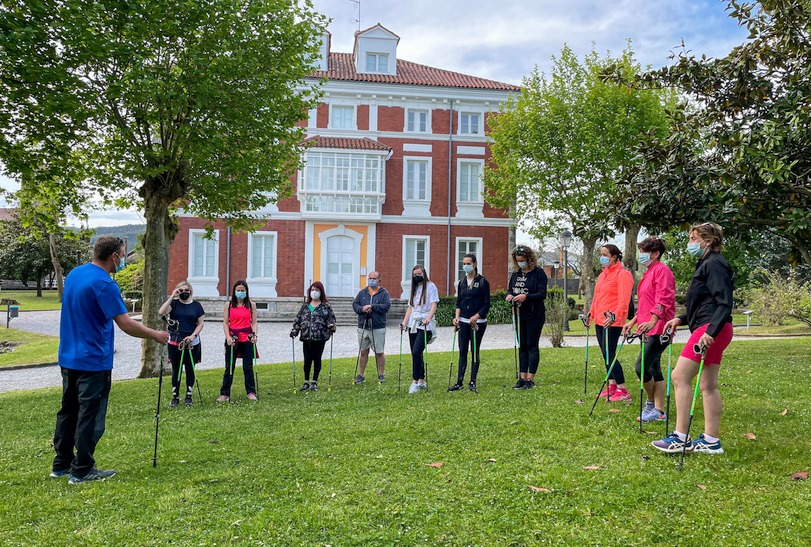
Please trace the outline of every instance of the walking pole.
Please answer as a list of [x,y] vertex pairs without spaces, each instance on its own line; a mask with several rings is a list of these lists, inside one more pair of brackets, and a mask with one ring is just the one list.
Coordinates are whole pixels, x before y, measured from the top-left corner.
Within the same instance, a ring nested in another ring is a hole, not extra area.
[[[520,316],[519,309],[522,303],[518,302],[515,307],[516,311],[516,334],[518,347],[520,352],[521,341],[520,326],[521,321]],[[519,375],[518,358],[516,358],[516,379],[518,379]]]
[[587,393],[588,370],[589,350],[589,339],[590,325],[587,318],[587,315],[583,314],[579,314],[579,318],[583,324],[586,329],[585,361],[584,372],[584,397]]
[[[471,326],[472,333],[473,347],[471,366],[471,373],[473,375],[474,363],[478,363],[480,365],[479,357],[477,353],[477,335],[478,327],[477,323],[472,323]],[[473,392],[478,393],[476,388],[474,388]],[[474,387],[477,384],[473,383]]]
[[427,359],[428,351],[427,328],[426,324],[424,330],[423,328],[424,336],[424,374],[425,378],[424,379],[426,383],[426,390],[427,388],[428,364]]
[[292,366],[293,388],[293,393],[296,394],[297,392],[296,386],[297,386],[296,376],[295,355],[295,338],[291,338],[293,354],[292,362]]
[[514,353],[515,373],[515,377],[517,381],[519,375],[518,358],[518,346],[520,345],[519,338],[519,333],[516,326],[517,308],[514,302],[512,304],[512,310],[511,317],[514,335]]
[[[448,387],[449,391],[451,387],[451,382],[452,370],[453,364],[454,350],[458,329],[458,324],[454,328],[454,333],[452,341],[452,351],[449,366]],[[461,353],[461,347],[460,349],[460,355]]]
[[[198,393],[198,397],[200,401],[200,404],[203,404],[203,400],[201,392],[201,389],[199,385],[199,379],[197,374],[193,356],[192,353],[191,348],[187,348],[190,362],[195,378],[195,383],[197,387]],[[181,367],[183,362],[183,351],[181,354]]]
[[642,420],[643,403],[644,385],[645,357],[645,346],[647,337],[642,333],[640,336],[640,393],[639,400],[640,398],[639,421],[639,433],[643,433]]
[[[361,339],[359,343],[358,356],[357,354],[356,365],[353,377],[353,383],[358,374],[359,365],[359,361],[362,350],[361,350],[363,338],[365,336],[366,328],[367,321],[368,317],[366,317],[363,324],[362,331]],[[367,358],[367,366],[368,364],[368,356]]]
[[329,367],[328,388],[328,392],[331,392],[331,383],[333,363],[333,341],[334,337],[330,335],[330,346]]
[[400,330],[399,353],[398,379],[398,393],[401,388],[401,381],[402,359],[402,351],[403,329],[401,324]]
[[[598,401],[599,401],[600,395],[602,391],[606,386],[609,379],[614,366],[618,361],[619,355],[626,341],[632,342],[635,337],[634,335],[624,337],[616,351],[614,358],[611,364],[608,369],[602,385],[599,390],[596,398],[589,414],[589,418],[591,416]],[[607,345],[607,339],[606,342],[606,355],[608,354]]]
[[155,417],[156,422],[155,433],[155,439],[152,465],[154,469],[157,465],[158,438],[159,432],[160,408],[162,389],[163,367],[165,356],[164,358],[165,347],[162,345],[159,354],[160,361],[159,378],[159,384],[157,402],[157,407]]
[[668,372],[666,396],[667,403],[666,412],[666,418],[665,435],[667,435],[669,428],[669,412],[671,393],[671,371],[672,349],[672,342],[671,340],[672,332],[669,328],[665,333],[660,336],[660,343],[664,344],[668,343]]
[[704,345],[694,344],[694,352],[701,355],[701,359],[696,384],[694,390],[690,411],[687,432],[680,459],[679,470],[682,471],[684,462],[684,458],[686,451],[687,443],[690,442],[690,430],[694,414],[694,408],[699,388],[704,365],[706,348]]
[[233,345],[231,345],[231,349],[230,370],[230,376],[232,377],[232,381],[233,381],[234,371],[234,364],[235,358],[234,354],[235,346],[237,341],[237,337],[232,335],[232,337]]
[[253,348],[253,358],[254,356],[253,364],[254,370],[255,388],[257,395],[259,392],[258,378],[257,363],[257,351],[256,336],[254,335],[252,340]]

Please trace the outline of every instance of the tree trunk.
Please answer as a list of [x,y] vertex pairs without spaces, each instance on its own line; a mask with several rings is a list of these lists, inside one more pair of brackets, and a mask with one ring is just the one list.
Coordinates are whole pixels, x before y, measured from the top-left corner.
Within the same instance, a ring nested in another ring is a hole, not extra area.
[[583,252],[580,261],[581,267],[580,286],[580,290],[584,297],[584,313],[588,313],[590,306],[595,283],[594,273],[594,251],[597,241],[597,237],[591,237],[583,239]]
[[[144,238],[144,266],[142,316],[144,325],[156,329],[164,328],[158,314],[158,309],[165,299],[167,292],[169,249],[174,233],[168,212],[169,200],[164,196],[149,195],[145,196],[145,208],[146,230]],[[151,340],[142,340],[142,368],[138,378],[157,377],[162,356],[160,345]]]
[[637,267],[636,263],[637,257],[637,241],[641,226],[635,225],[626,227],[625,236],[625,248],[623,254],[623,265],[634,275],[635,281],[637,277]]
[[49,236],[49,250],[57,285],[58,295],[58,299],[61,304],[64,288],[64,271],[59,260],[56,245],[56,239],[52,232]]

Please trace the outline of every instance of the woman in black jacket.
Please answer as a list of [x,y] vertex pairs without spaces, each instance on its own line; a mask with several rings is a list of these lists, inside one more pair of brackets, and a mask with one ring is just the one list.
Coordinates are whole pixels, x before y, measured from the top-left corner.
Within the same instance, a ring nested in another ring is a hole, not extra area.
[[[680,355],[672,375],[672,382],[675,390],[677,417],[675,431],[664,438],[653,442],[655,448],[668,453],[685,451],[715,454],[724,453],[719,438],[722,402],[718,385],[718,376],[723,352],[732,340],[733,272],[726,260],[719,254],[722,249],[723,229],[715,223],[706,222],[690,228],[687,251],[699,260],[686,294],[686,313],[665,323],[664,329],[674,332],[678,326],[686,323],[691,331],[691,335]],[[691,387],[692,380],[698,373],[702,355],[694,350],[704,348],[704,366],[700,382],[704,411],[705,431],[695,440],[687,439],[689,416],[693,395]]]
[[517,322],[519,341],[519,356],[520,376],[513,389],[531,389],[535,387],[534,378],[539,365],[539,342],[542,329],[545,322],[545,302],[548,280],[546,273],[538,267],[536,253],[527,245],[518,245],[511,254],[512,267],[515,271],[510,278],[506,300],[514,305],[513,313],[517,316]]
[[[322,365],[322,357],[325,345],[336,329],[336,318],[326,296],[322,282],[317,281],[312,283],[308,290],[306,299],[297,315],[290,333],[291,338],[295,338],[300,332],[303,346],[305,381],[300,391],[318,391],[317,383]],[[311,365],[313,369],[313,379],[310,383],[310,375]]]
[[453,323],[458,330],[459,348],[459,356],[457,382],[454,386],[449,387],[447,391],[457,391],[462,389],[467,363],[468,347],[472,347],[471,371],[470,382],[468,386],[469,391],[477,391],[476,385],[477,375],[480,363],[480,350],[487,324],[486,317],[490,307],[490,288],[487,279],[480,275],[477,268],[477,260],[475,254],[466,254],[463,258],[463,269],[466,275],[460,280],[457,289],[457,298],[455,316]]

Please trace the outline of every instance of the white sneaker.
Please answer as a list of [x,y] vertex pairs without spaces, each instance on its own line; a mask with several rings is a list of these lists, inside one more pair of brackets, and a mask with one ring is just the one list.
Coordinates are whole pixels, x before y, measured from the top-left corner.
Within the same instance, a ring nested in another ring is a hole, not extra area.
[[421,389],[426,389],[427,391],[427,384],[424,382],[420,382],[422,383],[418,383],[418,387]]
[[411,394],[417,393],[420,389],[420,385],[418,384],[411,384],[408,393]]

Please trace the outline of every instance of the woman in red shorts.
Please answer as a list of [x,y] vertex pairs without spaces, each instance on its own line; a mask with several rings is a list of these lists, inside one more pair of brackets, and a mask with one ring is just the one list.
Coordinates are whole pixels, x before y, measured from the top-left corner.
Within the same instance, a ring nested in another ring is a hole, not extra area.
[[[686,294],[686,313],[666,323],[665,330],[687,323],[692,334],[685,346],[672,373],[672,382],[675,390],[677,417],[675,431],[664,438],[653,442],[655,448],[670,453],[685,451],[715,454],[723,453],[719,437],[722,402],[718,386],[718,377],[722,355],[732,338],[733,272],[726,260],[719,254],[722,248],[723,229],[715,223],[706,222],[692,227],[689,233],[688,252],[699,260]],[[700,381],[705,419],[705,430],[696,440],[688,439],[686,434],[693,392],[690,385],[697,374],[702,356],[693,350],[696,345],[705,347],[704,367]]]

